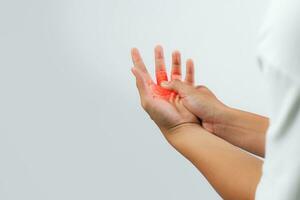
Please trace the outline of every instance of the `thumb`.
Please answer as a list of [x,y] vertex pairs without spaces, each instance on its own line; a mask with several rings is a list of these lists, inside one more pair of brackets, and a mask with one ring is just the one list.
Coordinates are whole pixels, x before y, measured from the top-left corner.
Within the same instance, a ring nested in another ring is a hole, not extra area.
[[179,95],[183,96],[187,94],[191,91],[192,88],[193,87],[179,80],[175,79],[176,80],[173,80],[169,82],[164,81],[164,82],[161,83],[161,87],[162,87],[167,89],[176,91]]
[[147,93],[147,85],[142,73],[138,68],[134,67],[131,70],[134,75],[136,79],[136,85],[138,89],[139,93],[142,99]]

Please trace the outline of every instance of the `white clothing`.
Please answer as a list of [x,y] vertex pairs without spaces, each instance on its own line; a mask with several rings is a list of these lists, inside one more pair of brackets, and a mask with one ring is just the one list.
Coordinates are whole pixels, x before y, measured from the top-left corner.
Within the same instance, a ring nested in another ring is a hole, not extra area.
[[300,0],[273,0],[266,19],[259,36],[258,57],[261,68],[264,74],[269,87],[270,116],[270,126],[267,133],[266,146],[266,152],[263,170],[263,175],[257,188],[256,195],[257,200],[300,200]]

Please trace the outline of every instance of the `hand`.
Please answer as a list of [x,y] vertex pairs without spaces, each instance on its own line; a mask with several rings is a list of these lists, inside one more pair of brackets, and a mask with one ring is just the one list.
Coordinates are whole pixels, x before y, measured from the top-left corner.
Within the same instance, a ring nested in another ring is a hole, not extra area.
[[185,83],[181,81],[177,80],[173,80],[169,82],[165,81],[160,84],[163,88],[172,90],[177,92],[182,100],[185,107],[191,112],[195,115],[202,120],[202,126],[207,130],[212,133],[216,132],[218,128],[223,127],[223,123],[227,123],[228,119],[227,113],[229,113],[230,108],[217,99],[217,98],[208,88],[204,86],[200,86],[194,87],[193,84]]
[[194,87],[178,80],[173,80],[169,82],[162,82],[160,86],[177,92],[182,100],[183,104],[188,110],[201,119],[203,128],[210,132],[234,145],[254,154],[263,157],[265,153],[265,134],[268,128],[269,124],[268,118],[252,113],[228,107],[218,100],[214,94],[209,89],[204,86],[200,86]]
[[[179,97],[174,91],[162,88],[160,85],[161,82],[168,80],[165,65],[164,59],[163,50],[161,46],[157,46],[155,49],[155,70],[156,74],[157,84],[152,80],[140,55],[138,50],[134,48],[131,52],[132,58],[134,65],[132,69],[133,74],[136,78],[136,83],[140,96],[142,106],[152,119],[158,126],[165,135],[170,130],[183,124],[195,123],[199,123],[197,117],[190,112],[183,106],[182,101]],[[180,56],[179,52],[174,52],[172,56],[172,61],[171,80],[181,80],[181,71]],[[194,73],[187,73],[186,82],[192,85],[194,77]],[[189,72],[193,72],[192,67],[189,63],[187,66]]]
[[[159,46],[155,48],[155,57],[157,85],[153,82],[141,58],[137,49],[132,49],[132,57],[134,64],[132,71],[136,78],[136,82],[140,95],[142,105],[164,134],[167,139],[173,147],[193,163],[203,174],[221,196],[225,199],[245,199],[255,195],[255,189],[260,177],[262,161],[245,152],[240,150],[227,142],[214,135],[209,133],[200,126],[198,119],[191,111],[204,119],[204,121],[209,123],[218,118],[218,112],[222,110],[225,106],[205,87],[194,87],[194,72],[193,63],[190,59],[187,63],[187,72],[185,82],[181,82],[180,56],[179,52],[173,53],[172,60],[171,84],[164,88],[160,86],[163,82],[167,81],[167,77],[164,62],[162,48]],[[174,90],[179,92],[175,94]]]

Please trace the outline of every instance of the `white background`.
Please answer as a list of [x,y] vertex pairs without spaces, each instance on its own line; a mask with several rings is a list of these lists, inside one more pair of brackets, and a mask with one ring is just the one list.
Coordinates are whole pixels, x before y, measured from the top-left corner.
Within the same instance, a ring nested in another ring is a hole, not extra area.
[[170,147],[161,135],[158,129],[140,107],[134,80],[130,72],[131,65],[130,48],[137,47],[141,50],[148,68],[153,71],[153,47],[157,44],[164,45],[168,64],[172,49],[180,49],[184,59],[191,57],[196,61],[197,84],[205,84],[210,88],[228,105],[265,115],[267,114],[265,89],[255,56],[257,34],[267,7],[267,0],[195,0],[191,1],[169,0],[110,0],[53,0],[49,1],[35,0],[0,0],[0,200],[39,200],[43,199],[64,200],[98,199],[105,200],[142,200],[167,199],[173,200],[220,199],[201,174],[186,160]]

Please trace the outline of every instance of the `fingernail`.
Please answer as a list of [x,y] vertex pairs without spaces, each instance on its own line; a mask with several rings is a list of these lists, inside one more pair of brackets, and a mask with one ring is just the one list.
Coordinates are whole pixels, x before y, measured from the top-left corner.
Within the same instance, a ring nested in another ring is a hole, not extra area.
[[168,82],[167,81],[163,81],[162,83],[161,81],[161,86],[163,87],[167,87],[168,86]]

